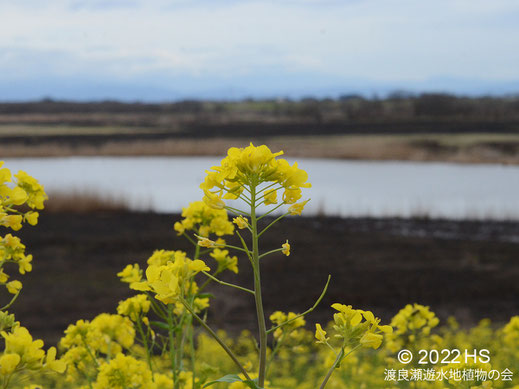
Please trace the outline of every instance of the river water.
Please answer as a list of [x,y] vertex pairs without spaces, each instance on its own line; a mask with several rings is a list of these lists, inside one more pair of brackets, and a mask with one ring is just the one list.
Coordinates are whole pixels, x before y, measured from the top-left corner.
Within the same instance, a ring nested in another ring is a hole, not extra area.
[[[304,198],[311,198],[305,213],[345,216],[399,217],[424,216],[436,218],[469,219],[519,220],[519,167],[496,165],[466,165],[445,163],[389,162],[375,162],[298,158],[299,167],[307,171],[313,187],[304,191]],[[24,170],[40,180],[48,193],[84,192],[109,198],[124,199],[134,210],[151,210],[159,212],[178,212],[191,201],[200,200],[203,194],[199,187],[205,176],[204,170],[220,162],[220,158],[197,157],[72,157],[68,158],[33,158],[5,159],[5,166],[13,171]]]

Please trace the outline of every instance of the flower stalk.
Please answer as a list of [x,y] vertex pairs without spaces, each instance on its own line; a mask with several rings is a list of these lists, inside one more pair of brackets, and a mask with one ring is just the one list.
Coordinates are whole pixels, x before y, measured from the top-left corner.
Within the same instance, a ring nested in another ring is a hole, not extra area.
[[256,210],[255,208],[256,192],[256,187],[252,185],[251,190],[252,205],[251,210],[252,247],[252,259],[254,278],[254,292],[257,316],[258,321],[259,341],[260,348],[259,355],[259,361],[258,384],[261,388],[264,386],[266,366],[267,338],[267,333],[262,299],[261,282],[258,241]]

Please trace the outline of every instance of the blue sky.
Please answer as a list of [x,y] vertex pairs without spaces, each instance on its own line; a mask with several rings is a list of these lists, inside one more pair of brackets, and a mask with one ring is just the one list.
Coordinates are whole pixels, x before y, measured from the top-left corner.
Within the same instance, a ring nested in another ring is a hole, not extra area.
[[305,95],[334,96],[345,93],[385,93],[393,89],[440,91],[466,94],[519,93],[519,0],[280,0],[276,1],[160,0],[0,0],[0,100],[27,99],[49,96],[54,98],[85,99],[165,100],[183,98],[226,98],[284,96],[296,97]]

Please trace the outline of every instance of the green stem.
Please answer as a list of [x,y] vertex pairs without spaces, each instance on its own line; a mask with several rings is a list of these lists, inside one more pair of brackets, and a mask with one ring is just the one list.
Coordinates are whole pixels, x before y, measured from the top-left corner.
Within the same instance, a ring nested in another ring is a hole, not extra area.
[[250,194],[251,194],[251,192],[249,188],[245,185],[241,184],[243,185],[241,185],[244,189],[245,190]]
[[[259,259],[258,239],[257,226],[256,209],[252,205],[251,210],[252,245],[252,259],[254,274],[254,287],[255,299],[258,323],[260,349],[259,356],[259,364],[258,383],[259,387],[264,387],[266,364],[267,340],[267,336],[265,318],[262,300],[261,283]],[[251,195],[252,203],[255,204],[256,198],[256,187],[251,185]]]
[[20,289],[13,297],[10,302],[6,305],[4,307],[0,308],[0,311],[3,311],[7,309],[15,302],[21,291]]
[[234,362],[244,376],[246,380],[251,380],[251,379],[247,372],[243,367],[235,355],[232,351],[214,331],[198,316],[184,299],[180,296],[179,300],[191,314],[204,328],[219,344]]
[[[246,227],[251,233],[252,231],[252,230],[249,223],[248,222],[245,218],[243,218],[247,221],[247,225]],[[238,234],[239,236],[239,229],[240,228],[236,229],[236,231]],[[242,216],[241,214],[240,216]]]
[[[268,185],[256,192],[257,195],[264,191],[267,191],[265,190],[269,189],[278,184],[277,182],[273,182],[272,184]],[[279,186],[279,187],[275,189],[277,190],[283,188],[281,187],[283,186]],[[263,197],[262,195],[261,197]]]
[[250,251],[244,249],[233,245],[224,244],[226,245],[216,245],[215,248],[225,247],[226,248],[231,248],[240,251],[244,252],[248,255],[250,255]]
[[190,348],[191,360],[192,382],[192,388],[195,388],[196,376],[196,368],[195,364],[196,360],[195,352],[196,352],[195,348],[194,339],[194,329],[192,321],[192,317],[191,316],[188,325],[189,336]]
[[266,373],[267,375],[270,366],[273,361],[283,342],[285,337],[283,336],[276,344],[269,356],[266,367]]
[[283,250],[283,248],[279,248],[277,249],[271,250],[260,255],[259,255],[258,259],[260,259],[270,254],[272,254],[276,252],[279,252]]
[[344,349],[343,347],[337,356],[333,364],[330,368],[322,383],[319,388],[320,389],[324,389],[324,388],[326,385],[337,366],[340,362],[344,354]]
[[173,377],[174,389],[178,389],[178,383],[177,370],[175,350],[174,328],[173,324],[172,309],[168,305],[168,326],[169,350],[170,359]]
[[277,222],[283,218],[288,215],[288,212],[280,216],[273,221],[259,233],[258,238],[265,232],[273,225]]
[[362,345],[359,344],[352,349],[346,354],[344,354],[344,347],[342,348],[332,366],[325,377],[319,389],[323,389],[330,378],[333,372],[339,363],[345,358],[352,353]]
[[[241,242],[243,247],[247,254],[249,258],[249,260],[252,260],[252,255],[251,257],[250,251],[246,243],[241,235],[237,229],[236,232]],[[248,225],[248,228],[251,232],[252,234],[252,230]]]
[[246,212],[240,210],[229,206],[225,206],[224,208],[234,213],[238,216],[243,215],[249,216],[250,218],[250,214]]
[[12,373],[7,377],[6,377],[4,382],[3,389],[7,389],[12,376],[13,376],[13,373]]
[[275,207],[270,210],[257,219],[258,221],[267,216],[285,204],[285,202],[283,201]]
[[230,283],[225,282],[218,279],[212,275],[204,271],[201,272],[212,280],[220,284],[238,289],[254,295],[255,292],[247,288],[243,287]]
[[195,251],[193,259],[194,260],[198,259],[200,255],[200,247],[199,245],[195,243]]
[[148,297],[148,298],[151,303],[151,307],[154,312],[161,318],[165,320],[167,320],[167,314],[155,301],[154,297],[152,296],[150,292],[145,292]]
[[336,358],[338,354],[337,353],[334,348],[330,345],[328,341],[327,342],[326,339],[324,344],[335,354]]
[[179,324],[181,336],[177,336],[178,342],[176,352],[176,363],[180,372],[183,368],[183,357],[184,345],[186,333],[186,328],[184,327],[185,319],[187,319],[187,314],[184,313],[182,316]]
[[144,333],[143,329],[142,328],[142,322],[140,316],[137,319],[136,324],[137,322],[137,328],[142,338],[143,344],[146,350],[146,359],[151,372],[153,373],[153,369],[152,364],[150,351],[147,339],[147,337]]
[[187,233],[183,232],[182,235],[192,243],[193,245],[198,246],[198,244],[192,239],[191,239]]
[[[200,294],[207,286],[208,285],[213,281],[211,277],[210,277],[199,287],[197,295],[198,294]],[[223,271],[218,269],[211,275],[213,278],[217,275]]]
[[99,363],[95,357],[95,356],[92,352],[88,344],[84,338],[82,336],[82,341],[85,348],[87,352],[87,353],[92,359],[97,369],[98,368],[100,367]]
[[221,247],[229,248],[232,249],[240,251],[242,251],[248,255],[249,255],[250,252],[247,250],[240,248],[242,247],[235,246],[228,244],[227,244],[220,246],[221,245],[217,245],[216,248]]
[[252,206],[251,201],[247,196],[242,193],[238,198],[245,202],[247,205]]
[[298,319],[298,318],[306,315],[313,311],[321,301],[325,295],[332,275],[328,275],[328,278],[324,288],[321,294],[313,306],[304,312],[296,316],[291,319],[281,323],[278,325],[273,327],[267,331],[267,335],[268,334],[276,330],[276,329],[286,325]]

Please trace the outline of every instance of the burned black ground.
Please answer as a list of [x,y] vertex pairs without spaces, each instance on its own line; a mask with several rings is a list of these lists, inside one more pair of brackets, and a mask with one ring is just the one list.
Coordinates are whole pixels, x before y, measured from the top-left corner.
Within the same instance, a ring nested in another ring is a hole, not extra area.
[[[456,221],[421,219],[351,219],[316,217],[287,218],[262,237],[261,247],[268,249],[279,247],[287,238],[292,246],[291,256],[275,255],[265,258],[262,265],[263,291],[267,315],[276,309],[302,311],[310,307],[319,295],[329,273],[332,277],[327,296],[307,320],[326,322],[332,318],[331,303],[340,302],[359,308],[372,310],[386,322],[405,304],[416,302],[428,305],[443,319],[454,315],[465,325],[471,325],[486,317],[502,323],[519,312],[519,223],[509,222]],[[34,271],[22,278],[24,289],[13,310],[34,335],[54,344],[68,324],[80,319],[90,319],[102,312],[115,313],[117,302],[133,294],[125,284],[120,283],[116,275],[128,262],[143,264],[155,249],[182,249],[192,253],[189,243],[175,234],[172,227],[179,216],[148,213],[114,212],[106,213],[73,214],[63,213],[43,214],[37,227],[24,227],[19,234],[34,257]],[[253,300],[249,296],[222,286],[211,288],[215,296],[208,319],[217,327],[236,333],[242,328],[255,328]],[[251,272],[245,259],[240,257],[240,274],[228,274],[223,278],[251,287]]]

